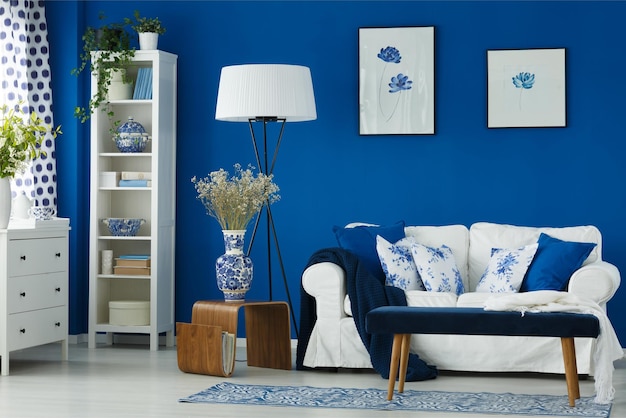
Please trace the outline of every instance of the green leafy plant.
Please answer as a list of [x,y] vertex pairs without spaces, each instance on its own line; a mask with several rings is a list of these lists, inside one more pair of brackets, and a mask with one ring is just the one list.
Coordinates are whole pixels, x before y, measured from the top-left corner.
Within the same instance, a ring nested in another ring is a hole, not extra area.
[[[126,75],[126,70],[135,54],[135,49],[130,47],[130,35],[127,29],[128,24],[125,18],[124,23],[114,23],[104,24],[99,28],[87,27],[83,37],[83,50],[80,56],[81,62],[80,66],[72,70],[72,74],[77,76],[87,68],[97,77],[96,90],[90,99],[87,107],[76,106],[74,116],[80,119],[83,123],[87,121],[93,113],[104,104],[108,104],[108,92],[115,70],[121,70],[123,83],[129,83],[133,82]],[[113,113],[108,105],[101,109],[106,112],[111,120]],[[104,14],[100,13],[99,20],[105,20]]]
[[190,180],[194,183],[198,195],[197,197],[203,204],[208,214],[216,219],[223,230],[244,230],[253,217],[260,211],[264,204],[272,204],[280,199],[278,186],[273,182],[273,175],[266,175],[260,172],[255,176],[253,171],[255,167],[249,166],[244,171],[240,164],[234,164],[235,174],[231,176],[228,172],[223,169],[209,173],[208,177],[201,179],[194,177]]
[[165,33],[166,29],[162,25],[158,17],[152,18],[140,17],[140,14],[138,10],[134,10],[134,16],[135,20],[134,22],[130,19],[126,17],[125,22],[134,30],[138,33],[154,33],[161,34]]
[[0,123],[0,178],[13,178],[15,174],[24,172],[29,165],[30,161],[45,153],[41,151],[40,147],[47,133],[50,133],[54,139],[61,133],[60,126],[55,128],[44,123],[42,119],[33,111],[30,115],[26,114],[19,103],[15,108],[9,108],[6,104],[0,107],[1,116]]

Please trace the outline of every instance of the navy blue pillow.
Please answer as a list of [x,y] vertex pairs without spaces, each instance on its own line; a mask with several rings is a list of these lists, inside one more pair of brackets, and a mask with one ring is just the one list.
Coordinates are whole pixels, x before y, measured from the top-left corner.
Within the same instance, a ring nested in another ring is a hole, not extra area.
[[541,233],[538,242],[538,248],[534,258],[530,265],[520,288],[520,292],[543,290],[551,290],[562,291],[566,289],[570,277],[583,263],[596,245],[595,243],[588,243],[563,241],[543,233]]
[[359,226],[352,228],[346,228],[335,226],[333,228],[337,241],[340,247],[351,252],[358,257],[368,270],[378,278],[384,280],[385,276],[380,263],[376,248],[376,236],[380,235],[388,241],[394,243],[406,236],[404,230],[405,224],[404,220],[388,226]]

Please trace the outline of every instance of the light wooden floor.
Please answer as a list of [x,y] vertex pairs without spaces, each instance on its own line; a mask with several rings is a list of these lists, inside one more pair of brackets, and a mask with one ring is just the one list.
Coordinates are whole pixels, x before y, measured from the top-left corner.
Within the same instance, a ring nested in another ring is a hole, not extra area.
[[[189,404],[176,402],[179,398],[192,394],[227,379],[182,373],[177,368],[175,347],[152,352],[144,345],[124,345],[104,346],[90,350],[83,344],[69,345],[69,362],[60,362],[60,345],[53,344],[11,353],[10,376],[0,376],[0,417],[12,418],[27,417],[217,417],[374,417],[378,418],[427,417],[445,418],[455,416],[467,418],[480,417],[472,414],[418,413],[413,412],[349,410],[316,408],[261,407],[240,405]],[[529,374],[479,374],[442,372],[436,380],[422,382],[407,382],[406,389],[444,391],[538,393],[566,395],[565,379],[560,376]],[[311,372],[288,371],[247,367],[245,363],[245,349],[238,348],[236,370],[228,382],[249,384],[360,387],[374,387],[386,389],[387,382],[371,371]],[[626,418],[626,359],[615,363],[614,385],[617,393],[610,418]],[[593,379],[581,380],[581,396],[593,395]]]

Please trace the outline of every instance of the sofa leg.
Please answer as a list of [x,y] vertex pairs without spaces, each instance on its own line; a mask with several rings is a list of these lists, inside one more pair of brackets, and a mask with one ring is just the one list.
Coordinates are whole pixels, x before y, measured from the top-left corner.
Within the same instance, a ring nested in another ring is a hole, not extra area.
[[580,399],[579,385],[576,360],[574,338],[571,337],[567,338],[561,338],[562,349],[568,394],[569,404],[570,407],[574,407],[576,399]]

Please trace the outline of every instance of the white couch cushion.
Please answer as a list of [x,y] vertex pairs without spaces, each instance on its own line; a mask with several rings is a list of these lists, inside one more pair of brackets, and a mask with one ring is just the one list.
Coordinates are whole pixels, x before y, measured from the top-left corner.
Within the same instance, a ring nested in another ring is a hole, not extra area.
[[[426,307],[452,307],[457,306],[457,294],[450,292],[431,292],[419,290],[406,290],[405,294],[407,306]],[[349,298],[347,294],[344,300],[344,311],[348,316],[352,316],[351,306]],[[484,300],[492,294],[486,293],[481,293],[479,300],[477,307],[483,307]],[[467,294],[459,296],[463,297]]]
[[432,292],[411,290],[413,291],[405,291],[405,295],[407,303],[407,306],[426,307],[453,307],[457,305],[457,294],[450,292]]
[[484,292],[468,292],[459,296],[457,300],[456,307],[473,307],[484,308],[486,300],[490,298],[497,298],[510,295],[506,293],[502,293],[496,294]]
[[518,292],[530,264],[537,251],[538,243],[533,243],[517,249],[492,249],[492,255],[488,265],[479,282],[476,288],[476,292],[505,293]]
[[597,260],[601,260],[601,233],[595,226],[582,226],[557,228],[549,227],[528,227],[480,222],[472,225],[469,231],[469,287],[466,287],[466,291],[474,291],[482,275],[490,261],[492,248],[516,248],[537,242],[539,236],[542,232],[559,239],[567,241],[588,242],[596,243],[597,245],[582,265],[586,265]]

